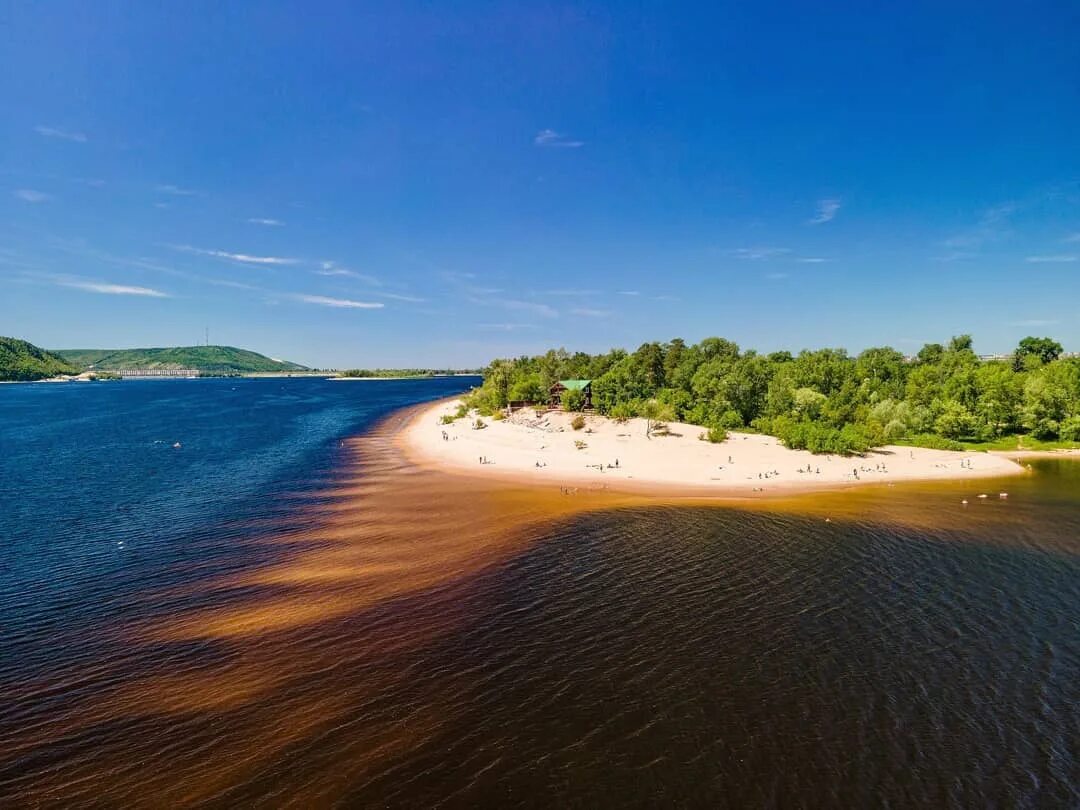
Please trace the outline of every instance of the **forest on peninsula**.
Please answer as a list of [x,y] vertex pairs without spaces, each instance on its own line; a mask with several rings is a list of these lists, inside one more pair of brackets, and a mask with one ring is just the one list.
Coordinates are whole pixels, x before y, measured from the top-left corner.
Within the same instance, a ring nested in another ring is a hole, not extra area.
[[[1027,337],[1021,340],[1011,356],[984,360],[974,353],[972,337],[961,334],[945,344],[928,343],[910,358],[890,347],[870,348],[856,355],[834,348],[762,354],[714,336],[688,346],[682,339],[645,343],[633,352],[617,349],[594,355],[551,349],[543,355],[494,360],[484,371],[484,381],[466,400],[467,407],[495,416],[511,402],[546,403],[551,385],[562,379],[591,379],[593,407],[600,413],[618,419],[675,420],[706,427],[705,439],[721,441],[729,430],[748,430],[774,435],[788,447],[822,453],[857,453],[886,444],[907,444],[945,449],[1067,446],[1080,441],[1080,358],[1064,356],[1061,344],[1050,338]],[[573,391],[562,403],[569,410],[581,409],[584,399]]]

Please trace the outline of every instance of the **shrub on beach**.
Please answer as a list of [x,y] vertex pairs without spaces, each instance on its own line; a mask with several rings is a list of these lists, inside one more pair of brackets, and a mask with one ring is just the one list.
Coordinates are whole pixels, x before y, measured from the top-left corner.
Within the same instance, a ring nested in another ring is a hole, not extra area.
[[486,422],[485,424],[481,418],[477,418],[473,426],[473,429],[478,430],[483,429],[487,427]]
[[699,435],[699,439],[712,443],[723,443],[728,437],[727,431],[723,427],[717,426],[713,426],[704,431]]
[[1059,439],[1066,441],[1080,441],[1080,415],[1068,417],[1061,422],[1059,433]]
[[575,440],[574,443],[576,449],[581,450],[586,448],[587,446],[586,442],[579,440]]
[[564,390],[561,399],[562,406],[565,411],[578,412],[584,408],[585,402],[585,392],[575,389]]
[[584,428],[586,423],[584,415],[578,414],[572,419],[571,424],[572,429],[576,431]]
[[852,424],[848,424],[839,429],[826,424],[805,420],[796,420],[789,417],[778,417],[771,420],[762,420],[759,429],[776,436],[788,449],[807,450],[816,454],[830,453],[843,455],[860,454],[870,449],[875,443],[864,427]]
[[440,417],[440,424],[447,425],[453,423],[458,418],[454,415],[450,414],[445,414]]
[[502,421],[507,418],[505,412],[501,410],[497,410],[492,416],[493,421]]
[[963,445],[959,442],[936,435],[927,433],[913,436],[908,440],[912,446],[941,450],[959,451],[964,449]]

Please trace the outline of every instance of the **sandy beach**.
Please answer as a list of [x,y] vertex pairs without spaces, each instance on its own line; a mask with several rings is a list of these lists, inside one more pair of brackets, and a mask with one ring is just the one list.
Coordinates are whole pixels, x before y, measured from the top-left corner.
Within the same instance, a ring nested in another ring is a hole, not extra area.
[[476,414],[442,425],[441,418],[456,411],[460,401],[452,399],[419,410],[401,436],[403,450],[415,462],[458,473],[528,482],[554,487],[598,487],[671,496],[791,494],[806,490],[910,481],[978,479],[1023,474],[1026,468],[1004,455],[886,446],[861,456],[819,455],[785,448],[772,436],[733,432],[720,444],[700,440],[704,427],[669,422],[667,435],[646,436],[646,420],[633,419],[620,423],[598,415],[585,415],[585,427],[575,431],[571,426],[572,414],[551,410],[538,417],[534,409],[522,409],[503,421],[482,416],[483,429],[475,429]]

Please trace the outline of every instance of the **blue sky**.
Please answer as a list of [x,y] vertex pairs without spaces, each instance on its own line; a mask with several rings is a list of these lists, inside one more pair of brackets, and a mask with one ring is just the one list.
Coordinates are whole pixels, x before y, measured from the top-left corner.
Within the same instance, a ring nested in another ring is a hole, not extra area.
[[189,345],[204,337],[313,365],[467,365],[554,346],[595,351],[657,339],[721,335],[760,349],[892,344],[903,351],[970,331],[980,352],[1005,351],[1026,334],[1049,334],[1080,351],[1080,4],[1037,3],[667,3],[32,3],[0,2],[0,330],[51,348]]

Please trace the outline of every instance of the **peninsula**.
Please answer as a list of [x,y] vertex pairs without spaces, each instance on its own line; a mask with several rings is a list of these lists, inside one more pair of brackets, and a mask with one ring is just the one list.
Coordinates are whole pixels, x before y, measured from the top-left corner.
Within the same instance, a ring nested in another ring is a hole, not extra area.
[[707,441],[708,427],[677,422],[656,423],[644,418],[614,419],[595,414],[580,415],[558,410],[519,409],[503,419],[478,417],[474,412],[454,419],[464,405],[460,399],[421,408],[402,434],[403,451],[416,463],[453,472],[563,488],[602,486],[613,490],[668,495],[716,495],[789,494],[796,491],[860,484],[889,484],[901,481],[986,478],[1023,474],[1026,468],[1003,455],[887,445],[859,455],[821,454],[789,449],[773,436],[732,431],[720,442]]
[[1080,360],[1050,338],[1025,337],[1010,355],[979,357],[966,334],[943,344],[928,344],[911,357],[887,347],[868,349],[853,357],[841,348],[759,354],[717,337],[690,346],[680,339],[597,355],[553,350],[538,356],[493,361],[485,371],[483,384],[459,402],[432,407],[407,431],[405,443],[418,460],[476,473],[521,476],[568,485],[583,482],[656,487],[760,492],[835,485],[1012,475],[1025,470],[1011,458],[1035,452],[1076,452],[1080,445]]

